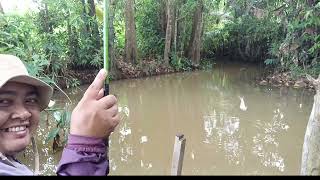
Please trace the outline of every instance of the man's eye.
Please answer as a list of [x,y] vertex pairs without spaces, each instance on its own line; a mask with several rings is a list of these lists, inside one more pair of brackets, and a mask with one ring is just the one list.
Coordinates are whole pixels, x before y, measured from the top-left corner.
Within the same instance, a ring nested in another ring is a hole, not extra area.
[[4,99],[0,99],[0,106],[8,106],[10,104],[10,100]]
[[33,105],[38,104],[38,99],[36,98],[29,98],[31,99],[28,99],[27,98],[26,103],[31,104]]

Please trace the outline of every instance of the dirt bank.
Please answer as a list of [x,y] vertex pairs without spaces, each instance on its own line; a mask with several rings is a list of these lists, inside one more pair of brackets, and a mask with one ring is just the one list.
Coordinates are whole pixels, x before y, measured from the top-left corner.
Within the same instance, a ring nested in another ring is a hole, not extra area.
[[257,79],[257,83],[262,86],[269,85],[276,87],[283,87],[283,86],[287,87],[291,87],[299,89],[300,88],[305,88],[310,90],[313,91],[315,90],[314,86],[308,81],[306,77],[294,78],[293,78],[291,73],[289,72],[280,72],[282,73],[277,72],[272,74],[265,76],[267,77],[261,77]]

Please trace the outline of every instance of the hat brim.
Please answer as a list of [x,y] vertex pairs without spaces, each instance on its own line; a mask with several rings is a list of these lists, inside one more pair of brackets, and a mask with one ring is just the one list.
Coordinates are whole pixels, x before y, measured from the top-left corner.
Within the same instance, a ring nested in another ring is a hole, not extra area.
[[16,82],[25,84],[33,86],[36,88],[39,95],[39,100],[40,109],[41,111],[48,107],[48,105],[53,94],[53,88],[49,85],[43,81],[37,78],[32,77],[27,75],[19,75],[21,76],[16,76],[9,79],[4,83],[11,82]]

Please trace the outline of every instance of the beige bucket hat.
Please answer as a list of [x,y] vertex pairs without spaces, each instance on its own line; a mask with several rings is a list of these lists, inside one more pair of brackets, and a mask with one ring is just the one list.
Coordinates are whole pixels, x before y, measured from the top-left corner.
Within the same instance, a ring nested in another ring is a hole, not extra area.
[[53,91],[52,87],[48,85],[48,84],[37,78],[33,77],[29,75],[27,70],[22,61],[17,57],[12,55],[0,54],[0,88],[10,81],[11,82],[17,82],[35,86],[39,94],[40,104],[40,109],[43,110],[47,107],[51,97],[52,97]]

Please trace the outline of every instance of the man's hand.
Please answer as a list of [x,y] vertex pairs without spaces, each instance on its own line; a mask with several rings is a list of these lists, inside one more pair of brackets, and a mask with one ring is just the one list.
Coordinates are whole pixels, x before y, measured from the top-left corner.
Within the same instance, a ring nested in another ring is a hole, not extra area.
[[77,135],[89,137],[105,138],[109,136],[110,134],[118,124],[120,120],[118,110],[117,101],[116,97],[112,95],[104,96],[104,91],[103,87],[107,72],[103,69],[99,71],[99,72],[95,79],[86,91],[84,95],[75,108],[72,113],[71,118],[71,122],[70,133],[73,135]]

